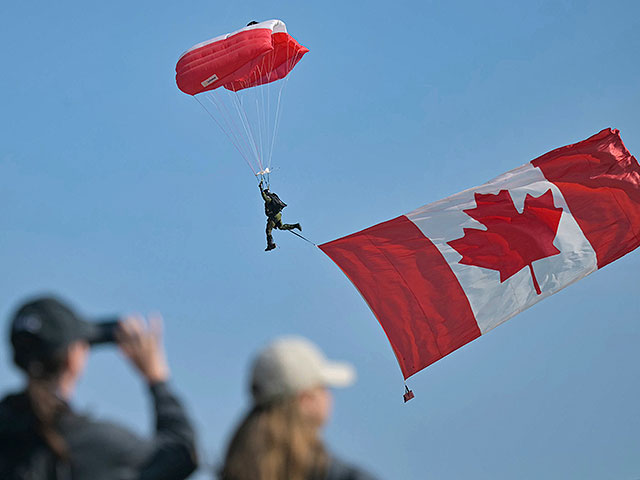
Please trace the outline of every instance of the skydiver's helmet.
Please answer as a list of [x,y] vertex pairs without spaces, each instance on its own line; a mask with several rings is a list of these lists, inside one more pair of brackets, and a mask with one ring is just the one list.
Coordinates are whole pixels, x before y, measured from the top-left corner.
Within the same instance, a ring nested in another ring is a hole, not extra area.
[[258,22],[254,20],[254,21],[249,22],[247,25],[247,26],[251,26],[257,24],[258,24]]

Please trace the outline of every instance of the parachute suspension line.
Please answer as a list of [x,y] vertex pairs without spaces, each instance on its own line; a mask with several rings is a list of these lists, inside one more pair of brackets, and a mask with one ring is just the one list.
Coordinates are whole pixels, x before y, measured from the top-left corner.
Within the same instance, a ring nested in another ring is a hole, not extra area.
[[[240,125],[239,121],[241,121],[237,114],[232,111],[230,107],[230,102],[224,100],[224,96],[222,96],[221,91],[218,91],[214,94],[212,93],[211,97],[217,105],[219,104],[230,120],[235,135],[243,149],[247,158],[252,164],[255,169],[255,162],[251,161],[253,156],[251,152],[251,147],[245,134],[242,134],[243,130]],[[228,101],[228,94],[227,99]]]
[[[241,136],[240,130],[236,122],[235,117],[229,110],[222,98],[220,98],[216,92],[207,92],[206,97],[210,104],[215,105],[221,117],[226,123],[229,133],[233,135],[238,146],[238,149],[242,149],[242,155],[246,162],[250,163],[249,160],[250,156],[249,152],[245,151],[246,145]],[[252,171],[255,169],[251,166]],[[223,131],[226,131],[223,126]]]
[[264,170],[260,156],[257,147],[254,134],[245,109],[243,103],[242,99],[237,92],[231,92],[230,90],[230,95],[233,100],[237,112],[242,121],[245,132],[248,137],[254,153],[257,162],[260,170]]
[[[282,79],[278,94],[277,104],[276,109],[273,132],[267,164],[268,168],[271,169],[271,165],[273,153],[273,150],[279,126],[281,113],[282,96],[285,88],[288,83],[290,76],[288,73],[283,80]],[[290,71],[299,60],[300,54],[298,53],[290,57],[289,48],[287,48],[287,58],[288,70]]]
[[282,93],[285,86],[287,82],[289,77],[287,76],[281,83],[278,95],[276,110],[274,121],[274,126],[272,136],[270,149],[268,159],[268,168],[271,169],[271,164],[276,135],[278,130],[281,108],[281,103]]
[[230,103],[232,104],[235,110],[236,114],[236,118],[238,118],[244,132],[244,136],[246,139],[246,143],[248,151],[248,156],[257,160],[257,156],[253,148],[252,147],[250,134],[246,123],[237,104],[236,92],[227,91],[226,93]]
[[[258,131],[257,142],[257,146],[258,154],[262,160],[263,154],[263,144],[262,125],[258,100],[257,95],[255,93],[255,105],[257,122]],[[260,87],[255,87],[258,88]]]
[[268,155],[272,148],[273,138],[271,134],[272,132],[270,100],[273,87],[270,85],[274,60],[272,60],[272,64],[267,66],[265,71],[260,65],[256,70],[256,76],[255,81],[259,85],[255,88],[256,118],[260,134],[259,138],[260,142],[260,153],[263,164],[265,174],[263,176],[268,185],[269,182],[270,161],[266,161]]
[[[262,152],[263,152],[262,145],[262,126],[260,114],[259,109],[259,101],[258,92],[261,88],[260,84],[255,86],[256,87],[251,88],[251,93],[247,92],[247,98],[250,94],[252,96],[252,100],[246,105],[250,108],[255,107],[255,120],[254,124],[257,129],[256,142],[257,149],[262,160],[263,157]],[[259,65],[254,73],[254,82],[258,82],[260,71]],[[254,115],[251,110],[251,115]]]
[[[261,112],[260,118],[264,129],[264,142],[262,146],[262,155],[264,159],[269,149],[269,136],[271,125],[269,119],[270,113],[269,109],[270,103],[269,99],[271,90],[268,85],[269,85],[271,75],[269,71],[265,73],[265,83],[260,86],[260,95],[262,103],[260,112]],[[267,186],[270,186],[269,175],[270,166],[268,163],[266,171],[265,178]]]
[[[265,88],[263,83],[260,83],[256,89],[254,94],[255,100],[256,116],[259,129],[260,153],[261,159],[264,159],[265,146],[264,145],[264,140],[267,136],[266,125],[264,121],[264,90]],[[263,75],[261,68],[257,68],[256,74],[262,79]]]
[[[266,109],[264,103],[264,90],[263,91],[263,111],[265,120],[266,128],[265,132],[267,136],[272,130],[271,118],[270,101],[272,87],[266,91]],[[264,89],[269,88],[265,86],[271,83],[271,77],[272,65],[267,73],[266,82]],[[265,156],[269,150],[270,153],[273,145],[269,145],[269,138],[266,139],[267,145],[267,150],[264,151]],[[269,155],[267,168],[271,169],[270,168],[271,164],[271,160]]]
[[[244,89],[242,95],[236,93],[236,97],[238,98],[241,109],[248,126],[252,143],[255,151],[258,164],[261,170],[264,170],[264,165],[262,159],[262,153],[260,147],[260,140],[258,135],[256,135],[255,128],[260,128],[259,120],[252,122],[245,106],[245,103],[250,104],[250,98],[246,98],[253,94],[254,98],[256,96],[255,87],[250,89]],[[248,109],[251,105],[247,105]]]
[[[235,93],[243,110],[244,116],[250,129],[251,136],[256,154],[256,158],[260,169],[263,170],[262,151],[262,131],[258,113],[257,95],[257,91],[260,87],[255,85],[255,87],[244,89]],[[258,82],[258,68],[252,74],[249,80],[252,84]],[[255,114],[253,109],[255,105]]]
[[[271,167],[272,159],[275,142],[279,125],[280,112],[281,102],[283,90],[287,83],[290,75],[286,75],[285,79],[281,79],[281,84],[279,88],[278,93],[274,122],[272,133],[271,143],[267,162],[269,170]],[[287,63],[288,61],[289,54],[287,47]]]
[[[194,97],[202,107],[216,123],[227,137],[229,138],[236,149],[240,151],[240,146],[238,140],[233,133],[233,129],[229,125],[228,121],[218,107],[213,102],[210,97],[205,93],[203,98],[204,98],[212,105],[218,109],[221,119],[222,120],[218,120],[207,106],[206,104],[201,101],[199,96],[194,96]],[[244,157],[243,153],[240,154]]]
[[[262,82],[264,74],[259,64],[251,75],[249,82],[256,85],[255,87],[243,89],[235,94],[243,111],[237,109],[239,117],[246,122],[246,128],[245,132],[249,132],[247,135],[253,144],[257,162],[261,179],[265,179],[263,173],[265,169],[264,161],[265,151],[264,143],[267,133],[264,126],[263,115],[264,115],[260,100],[264,97],[264,88]],[[255,111],[252,109],[255,105]]]
[[254,174],[256,174],[255,170],[243,152],[238,145],[225,129],[219,121],[217,120],[200,100],[196,95],[194,97],[207,113],[215,122],[220,127],[223,132],[229,139],[239,153],[245,161]]
[[[267,98],[266,115],[265,119],[267,124],[267,133],[272,133],[275,126],[275,122],[272,123],[271,106],[271,94],[274,90],[274,86],[270,85],[266,96]],[[271,139],[267,139],[267,150],[264,151],[266,157],[268,153],[267,168],[271,170],[271,160],[272,152],[274,147],[275,137],[271,134]],[[275,63],[275,56],[271,58],[271,63],[268,68],[268,71],[266,75],[266,83],[271,85],[271,78]]]

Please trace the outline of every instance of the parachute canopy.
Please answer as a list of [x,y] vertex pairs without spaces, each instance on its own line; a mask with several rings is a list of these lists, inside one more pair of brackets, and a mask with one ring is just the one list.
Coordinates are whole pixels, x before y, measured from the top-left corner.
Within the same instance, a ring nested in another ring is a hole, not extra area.
[[270,20],[248,26],[229,34],[219,36],[194,46],[182,55],[176,66],[176,81],[180,90],[190,95],[194,95],[221,87],[234,91],[269,83],[285,77],[308,50],[288,34],[284,22],[277,20]]
[[180,90],[194,97],[225,133],[257,178],[268,185],[271,172],[271,160],[280,118],[282,93],[292,69],[309,50],[301,45],[288,34],[284,22],[275,19],[258,23],[252,22],[248,26],[234,32],[216,37],[193,46],[182,55],[176,64],[176,83]]

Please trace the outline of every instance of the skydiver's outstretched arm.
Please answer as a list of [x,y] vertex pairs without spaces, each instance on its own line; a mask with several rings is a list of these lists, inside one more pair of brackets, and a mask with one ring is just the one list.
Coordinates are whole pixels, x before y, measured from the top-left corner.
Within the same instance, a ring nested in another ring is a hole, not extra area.
[[266,193],[265,194],[265,190],[263,187],[263,181],[261,180],[259,184],[260,191],[263,198],[266,203],[270,202],[271,200],[270,196]]

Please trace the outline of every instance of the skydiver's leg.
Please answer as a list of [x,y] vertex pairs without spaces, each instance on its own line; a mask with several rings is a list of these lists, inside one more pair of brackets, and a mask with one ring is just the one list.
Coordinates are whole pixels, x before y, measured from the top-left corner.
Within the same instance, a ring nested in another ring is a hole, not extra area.
[[266,251],[272,250],[272,249],[276,248],[276,244],[273,242],[272,231],[275,225],[275,222],[271,219],[269,218],[267,219],[266,230],[267,246],[265,250]]
[[297,229],[301,230],[301,228],[300,224],[283,224],[281,222],[277,228],[281,230],[288,230]]
[[301,231],[302,229],[300,224],[299,223],[293,224],[283,224],[281,220],[281,216],[279,216],[275,225],[275,228],[282,230],[288,230],[297,229]]

